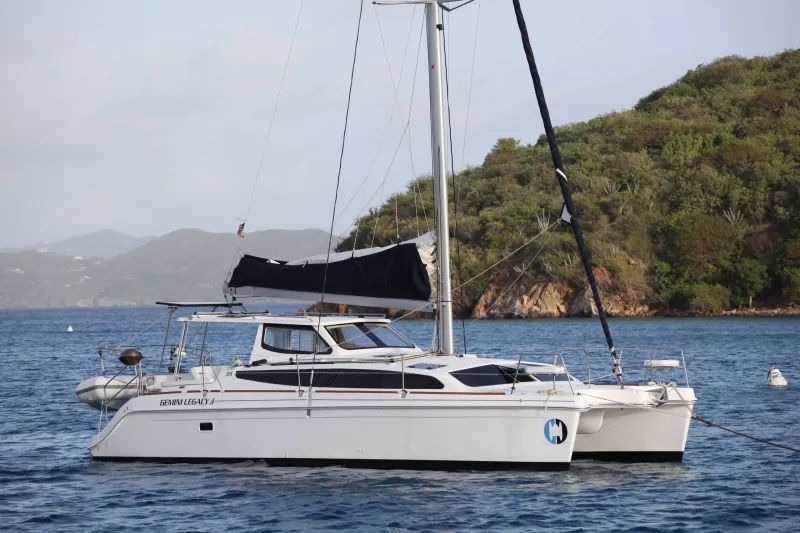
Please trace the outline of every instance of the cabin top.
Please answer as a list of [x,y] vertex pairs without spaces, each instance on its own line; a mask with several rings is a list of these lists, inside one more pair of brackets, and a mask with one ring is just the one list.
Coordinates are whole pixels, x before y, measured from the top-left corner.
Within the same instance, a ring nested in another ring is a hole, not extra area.
[[177,318],[179,322],[238,323],[247,323],[260,324],[264,323],[288,325],[318,325],[325,326],[358,322],[374,322],[387,323],[391,322],[383,315],[319,315],[315,314],[299,315],[275,315],[268,313],[238,313],[216,312],[197,312],[189,316]]

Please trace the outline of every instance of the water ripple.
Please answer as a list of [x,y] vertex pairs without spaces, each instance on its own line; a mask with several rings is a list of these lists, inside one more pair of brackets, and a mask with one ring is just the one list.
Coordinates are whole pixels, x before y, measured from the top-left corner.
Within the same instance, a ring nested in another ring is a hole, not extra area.
[[[79,380],[97,373],[96,345],[128,336],[163,312],[152,308],[41,311],[0,311],[0,359],[2,363],[0,435],[0,524],[7,530],[109,531],[135,528],[164,531],[306,531],[310,530],[433,531],[533,530],[646,532],[759,530],[782,531],[795,530],[800,493],[799,457],[693,424],[683,464],[624,464],[577,460],[568,472],[454,472],[270,467],[263,461],[211,464],[99,463],[90,459],[86,445],[97,427],[97,413],[77,402],[72,391]],[[800,342],[800,319],[658,319],[611,321],[620,346],[672,346],[686,350],[702,416],[760,436],[800,446],[800,416],[798,387],[772,391],[763,386],[767,367],[776,362],[795,383],[800,376],[795,363]],[[471,322],[467,325],[470,351],[485,352],[502,342],[505,351],[550,349],[560,345],[586,343],[593,348],[593,368],[607,368],[597,323],[587,320]],[[231,344],[241,353],[251,341],[249,332],[240,339],[210,335],[209,344],[221,352]],[[401,327],[423,345],[429,344],[430,322],[410,320]],[[162,332],[154,331],[141,344],[158,343]],[[633,372],[642,362],[628,359],[626,367]],[[76,333],[63,332],[71,322]],[[578,368],[583,361],[567,361]]]

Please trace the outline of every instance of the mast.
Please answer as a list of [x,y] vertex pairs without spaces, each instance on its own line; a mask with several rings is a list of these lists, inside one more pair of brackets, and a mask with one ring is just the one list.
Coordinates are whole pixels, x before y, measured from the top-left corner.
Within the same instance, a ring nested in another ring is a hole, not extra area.
[[534,86],[536,96],[555,169],[556,175],[564,201],[564,208],[562,212],[562,220],[570,224],[576,241],[581,259],[592,293],[606,341],[612,358],[613,371],[619,385],[623,386],[621,365],[613,342],[598,287],[593,273],[591,255],[585,243],[573,203],[566,175],[547,107],[541,82],[535,62],[524,17],[518,0],[513,0],[514,9],[527,61]]
[[436,207],[436,235],[437,239],[436,254],[438,269],[438,287],[437,310],[439,321],[439,352],[446,355],[454,354],[453,333],[452,300],[450,274],[449,224],[447,194],[447,179],[445,161],[446,148],[444,124],[441,67],[441,32],[443,28],[440,18],[440,9],[438,1],[432,0],[425,4],[427,38],[431,134],[432,167],[434,182],[434,199]]

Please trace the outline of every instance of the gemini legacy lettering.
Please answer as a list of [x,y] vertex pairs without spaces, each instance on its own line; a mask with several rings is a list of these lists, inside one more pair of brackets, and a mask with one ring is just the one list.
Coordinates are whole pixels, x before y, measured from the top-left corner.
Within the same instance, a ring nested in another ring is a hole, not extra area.
[[214,405],[215,399],[213,398],[181,398],[177,399],[161,399],[159,406],[197,406]]

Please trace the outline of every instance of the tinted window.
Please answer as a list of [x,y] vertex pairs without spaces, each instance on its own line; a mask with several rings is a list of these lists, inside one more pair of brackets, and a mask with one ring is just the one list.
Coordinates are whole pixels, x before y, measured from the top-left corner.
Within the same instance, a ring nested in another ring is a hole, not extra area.
[[506,375],[507,383],[514,383],[515,377],[516,375],[516,383],[527,382],[531,382],[536,380],[529,374],[527,374],[523,368],[520,368],[518,372],[516,368],[502,367],[501,365],[500,370]]
[[328,326],[327,330],[339,346],[345,349],[360,349],[382,347],[414,348],[414,344],[404,338],[386,323],[358,323],[333,326]]
[[330,348],[311,327],[297,327],[265,325],[262,340],[262,347],[269,350],[282,353],[304,354],[319,353],[330,353]]
[[333,326],[326,328],[339,347],[346,349],[355,349],[374,348],[378,346],[372,336],[353,324],[345,324],[347,325]]
[[517,374],[516,383],[529,381],[533,381],[532,377],[525,374],[521,369],[518,374],[514,368],[501,367],[497,365],[488,365],[455,371],[450,374],[464,384],[471,387],[477,387],[506,384],[510,384],[514,382],[515,374]]
[[414,344],[404,338],[395,330],[385,323],[369,323],[364,325],[373,336],[377,338],[381,345],[387,347],[392,347],[413,348]]
[[534,373],[534,375],[538,380],[547,382],[548,381],[569,381],[569,376],[565,373],[556,374],[550,373],[542,373],[538,374]]
[[[402,389],[402,372],[362,369],[316,369],[314,373],[314,387],[369,389]],[[265,383],[281,385],[298,386],[298,372],[296,368],[281,370],[258,370],[240,371],[236,373],[237,378]],[[431,376],[410,373],[406,372],[405,377],[405,388],[410,389],[440,389],[444,388],[443,384],[437,379]],[[310,369],[302,369],[299,373],[300,386],[308,387],[311,374]]]

